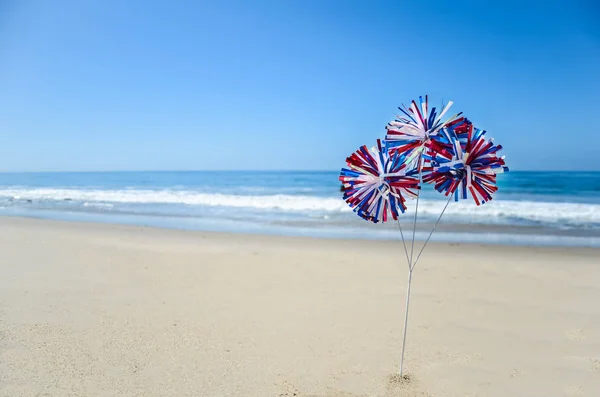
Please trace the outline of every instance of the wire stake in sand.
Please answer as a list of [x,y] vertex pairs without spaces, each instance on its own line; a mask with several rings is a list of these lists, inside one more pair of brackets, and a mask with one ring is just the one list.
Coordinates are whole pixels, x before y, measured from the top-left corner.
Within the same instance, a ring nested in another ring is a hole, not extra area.
[[[405,353],[406,340],[408,320],[412,275],[414,269],[425,248],[431,237],[435,231],[453,196],[450,196],[427,238],[424,243],[415,260],[412,263],[412,252],[411,255],[411,261],[409,261],[408,281],[407,286],[407,291],[405,313],[404,326],[402,344],[401,358],[400,367],[400,376],[403,377],[403,364]],[[414,244],[414,233],[413,235],[413,246]],[[417,216],[415,213],[415,220]]]
[[[438,114],[435,107],[430,108],[427,95],[407,106],[398,107],[402,114],[386,126],[385,142],[377,141],[377,146],[370,149],[363,145],[346,159],[347,168],[342,168],[339,179],[342,183],[343,198],[356,214],[362,218],[373,223],[386,222],[390,216],[397,221],[408,265],[408,281],[399,376],[403,376],[412,276],[415,267],[447,208],[452,197],[466,199],[469,192],[478,206],[490,201],[497,190],[496,175],[508,171],[503,157],[497,154],[503,148],[485,137],[485,131],[477,128],[460,113],[450,117],[444,117],[452,105],[451,101],[442,106],[442,111]],[[434,189],[448,197],[446,204],[416,257],[414,247],[421,189],[424,184],[434,184]],[[410,255],[408,251],[399,217],[407,208],[405,203],[407,198],[417,198],[414,217]]]
[[[421,188],[417,194],[414,220],[413,223],[413,229],[411,247],[410,259],[408,259],[408,269],[409,267],[408,276],[407,291],[404,323],[402,344],[400,368],[400,377],[404,376],[403,375],[403,365],[405,353],[406,340],[408,320],[412,276],[413,266],[414,243],[415,241],[416,228],[418,213],[419,201],[421,190]],[[422,185],[422,158],[420,155],[418,160],[419,168],[419,184]]]
[[405,352],[406,340],[408,320],[409,307],[410,301],[411,284],[412,278],[412,269],[409,269],[408,276],[408,281],[405,312],[404,327],[402,345],[402,349],[400,367],[400,376],[403,377],[403,365]]

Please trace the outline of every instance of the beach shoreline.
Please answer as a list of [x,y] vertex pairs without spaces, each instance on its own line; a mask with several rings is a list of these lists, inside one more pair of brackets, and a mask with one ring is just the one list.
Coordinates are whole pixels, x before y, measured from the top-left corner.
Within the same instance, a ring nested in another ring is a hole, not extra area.
[[[375,224],[353,217],[345,222],[323,222],[290,220],[286,221],[253,222],[243,218],[218,221],[182,216],[171,216],[128,214],[97,214],[73,211],[56,212],[43,210],[0,214],[0,218],[44,220],[61,222],[114,225],[124,225],[162,229],[187,231],[199,233],[278,236],[335,240],[382,241],[397,241],[400,237],[397,222],[389,222],[385,224]],[[539,226],[529,226],[453,223],[443,218],[431,236],[431,243],[462,243],[478,245],[529,246],[587,248],[600,249],[600,236],[596,231],[575,229],[558,229]],[[415,227],[415,240],[421,242],[427,239],[435,224],[420,218]],[[405,215],[401,222],[405,239],[412,241],[413,217]]]
[[[399,237],[396,223],[374,224],[360,219],[343,200],[339,188],[339,171],[251,171],[221,172],[217,171],[163,172],[133,172],[0,174],[0,216],[28,217],[80,222],[118,223],[178,229],[249,234],[285,235],[295,237],[312,235],[321,238],[369,240],[378,239],[395,240]],[[499,191],[491,202],[478,206],[471,200],[451,200],[446,208],[447,198],[428,185],[420,193],[416,239],[425,240],[440,214],[445,212],[431,241],[485,243],[516,245],[600,247],[600,173],[530,172],[508,172],[499,179]],[[416,201],[408,200],[406,212],[399,217],[403,228],[412,231]]]
[[403,383],[394,378],[399,361],[407,271],[405,254],[400,241],[328,239],[206,232],[123,225],[0,217],[0,272],[0,396],[94,396],[99,395],[156,396],[168,395],[213,396],[442,396],[597,395],[600,388],[600,248],[533,247],[431,242],[415,270],[405,365],[412,381]]

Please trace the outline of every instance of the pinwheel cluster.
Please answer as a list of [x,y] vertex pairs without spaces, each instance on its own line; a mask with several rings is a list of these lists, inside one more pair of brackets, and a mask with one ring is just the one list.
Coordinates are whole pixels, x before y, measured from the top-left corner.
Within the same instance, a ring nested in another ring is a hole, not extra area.
[[454,194],[456,200],[466,199],[469,192],[478,206],[492,199],[492,194],[497,191],[496,174],[508,171],[503,157],[497,156],[502,147],[485,138],[485,131],[477,128],[460,113],[444,119],[453,102],[448,103],[438,115],[435,107],[429,108],[427,95],[424,100],[420,96],[419,103],[412,101],[409,107],[404,106],[399,108],[403,114],[387,125],[384,143],[378,140],[376,147],[369,149],[363,146],[345,160],[349,168],[343,168],[340,175],[344,199],[359,216],[374,223],[388,221],[388,212],[395,221],[406,209],[406,197],[415,198],[418,194],[422,183],[433,183],[435,189],[447,196]]

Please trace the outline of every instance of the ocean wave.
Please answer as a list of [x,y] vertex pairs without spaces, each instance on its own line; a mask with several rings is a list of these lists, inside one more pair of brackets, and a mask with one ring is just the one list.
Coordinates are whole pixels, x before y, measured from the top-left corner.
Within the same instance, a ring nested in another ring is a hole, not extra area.
[[[0,198],[17,202],[42,201],[70,201],[88,206],[102,207],[107,209],[116,204],[163,204],[214,207],[227,207],[290,212],[327,215],[347,213],[351,210],[341,198],[300,195],[237,195],[218,193],[207,193],[188,190],[143,190],[139,189],[111,190],[57,189],[46,188],[31,189],[0,189]],[[456,203],[452,201],[445,212],[445,217],[471,222],[495,224],[521,222],[548,224],[558,226],[600,226],[600,205],[587,203],[522,201],[510,200],[495,200],[479,207],[469,200]],[[419,216],[434,218],[439,215],[445,204],[445,200],[436,200],[422,199],[419,204]],[[414,211],[415,203],[409,203],[409,208]],[[411,216],[409,211],[404,216]]]
[[0,189],[0,197],[19,200],[58,200],[63,201],[68,200],[84,202],[121,203],[136,204],[174,204],[233,207],[244,208],[269,209],[289,211],[344,211],[349,210],[346,204],[340,199],[311,196],[281,195],[238,195],[215,193],[209,193],[181,190],[90,190],[68,189],[55,189],[42,188],[38,189]]
[[[457,202],[451,202],[445,212],[444,216],[458,220],[463,219],[469,219],[475,222],[493,224],[502,223],[506,224],[517,223],[523,223],[562,226],[600,226],[600,205],[592,204],[561,202],[546,202],[503,200],[495,200],[480,206],[476,206],[471,199]],[[421,200],[419,207],[419,216],[423,214],[433,217],[437,217],[443,209],[446,201],[430,200]],[[410,215],[412,209],[406,212]]]

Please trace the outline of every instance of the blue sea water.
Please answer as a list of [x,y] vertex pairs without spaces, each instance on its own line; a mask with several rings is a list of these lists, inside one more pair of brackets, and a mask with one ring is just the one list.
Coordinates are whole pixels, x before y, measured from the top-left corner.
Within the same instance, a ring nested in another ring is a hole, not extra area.
[[[203,230],[254,233],[270,233],[326,237],[392,239],[398,238],[397,225],[371,225],[354,215],[342,200],[337,172],[108,172],[86,173],[0,173],[0,215],[38,217],[68,220],[120,223]],[[450,203],[434,236],[433,240],[588,246],[600,246],[600,172],[511,172],[499,176],[499,191],[493,201],[479,207],[471,200]],[[425,238],[447,201],[437,192],[425,189],[419,204],[417,238]],[[413,213],[409,211],[401,218],[403,227],[412,228]],[[414,210],[415,202],[409,202],[409,209]]]

